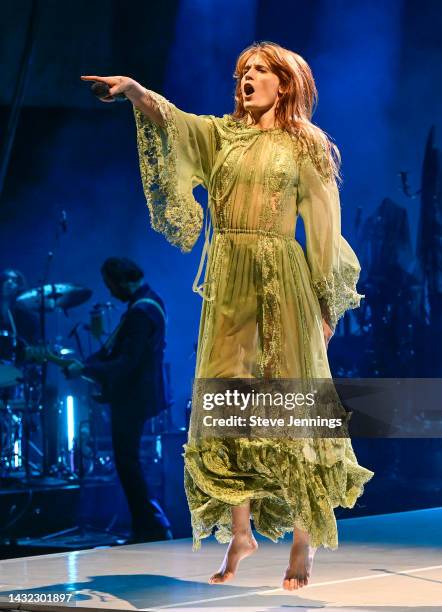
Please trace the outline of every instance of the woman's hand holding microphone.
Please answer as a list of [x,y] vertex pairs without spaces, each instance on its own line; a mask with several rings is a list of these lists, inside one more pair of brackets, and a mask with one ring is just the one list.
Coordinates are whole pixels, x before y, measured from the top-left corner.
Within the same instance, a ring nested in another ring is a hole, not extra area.
[[102,88],[96,87],[94,93],[103,102],[114,102],[119,98],[126,98],[131,101],[133,105],[146,115],[153,122],[160,126],[164,126],[164,121],[156,103],[149,94],[148,90],[139,83],[133,79],[125,76],[111,76],[107,77],[86,75],[88,76],[81,76],[82,81],[89,81],[100,84],[103,84]]

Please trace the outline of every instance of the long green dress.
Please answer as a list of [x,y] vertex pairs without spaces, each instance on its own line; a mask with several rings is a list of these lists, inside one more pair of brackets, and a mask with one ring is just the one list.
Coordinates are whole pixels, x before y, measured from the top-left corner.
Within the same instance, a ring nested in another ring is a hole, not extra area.
[[[199,183],[208,190],[210,219],[206,219],[206,237],[198,278],[206,255],[207,259],[204,283],[193,286],[203,297],[195,378],[263,378],[318,379],[331,378],[322,326],[323,315],[333,329],[347,309],[358,307],[362,296],[355,291],[360,269],[357,257],[341,234],[339,191],[334,178],[329,175],[320,153],[283,129],[259,130],[231,117],[199,116],[181,111],[157,93],[149,92],[157,102],[166,126],[161,129],[135,108],[141,176],[153,227],[184,252],[192,249],[203,228],[204,212],[191,193]],[[374,473],[358,464],[349,438],[272,439],[222,438],[205,440],[193,435],[191,425],[184,451],[184,483],[192,519],[194,551],[213,530],[219,542],[228,542],[231,536],[231,508],[250,500],[255,530],[275,541],[296,526],[310,533],[312,546],[338,547],[337,527],[333,507],[352,507]],[[298,215],[303,219],[306,235],[306,255],[295,237]],[[192,404],[192,415],[202,407],[197,401]],[[213,226],[212,238],[207,221]]]

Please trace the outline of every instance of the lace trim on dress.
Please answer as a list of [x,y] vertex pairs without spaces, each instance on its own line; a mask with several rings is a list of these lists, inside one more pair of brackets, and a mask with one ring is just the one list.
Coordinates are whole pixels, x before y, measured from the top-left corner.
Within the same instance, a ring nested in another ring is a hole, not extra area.
[[[294,525],[310,534],[312,546],[322,546],[334,549],[338,547],[338,533],[333,509],[338,506],[352,508],[363,493],[365,483],[371,479],[374,473],[358,464],[350,443],[349,439],[315,441],[323,444],[321,455],[311,454],[312,445],[310,440],[285,441],[281,440],[247,440],[243,438],[232,438],[203,441],[196,446],[190,442],[184,446],[186,491],[192,519],[193,537],[193,551],[200,549],[202,539],[210,536],[216,526],[215,537],[219,543],[228,543],[231,538],[231,506],[244,504],[249,499],[256,531],[276,542],[293,529]],[[339,441],[339,449],[334,447]]]
[[359,308],[361,299],[366,296],[358,293],[356,289],[356,284],[359,277],[359,271],[351,266],[346,266],[341,264],[339,271],[335,271],[329,278],[325,278],[313,281],[313,288],[320,302],[322,311],[325,318],[332,329],[335,329],[339,320],[345,313],[349,309]]
[[147,90],[148,94],[156,103],[165,124],[164,128],[158,126],[152,122],[138,109],[134,108],[137,130],[137,139],[142,183],[151,219],[151,224],[154,230],[163,234],[170,243],[178,247],[184,252],[190,251],[196,242],[201,232],[203,221],[203,210],[201,206],[193,197],[191,193],[184,193],[179,187],[177,175],[177,157],[178,135],[173,112],[174,106],[162,96],[153,91]]

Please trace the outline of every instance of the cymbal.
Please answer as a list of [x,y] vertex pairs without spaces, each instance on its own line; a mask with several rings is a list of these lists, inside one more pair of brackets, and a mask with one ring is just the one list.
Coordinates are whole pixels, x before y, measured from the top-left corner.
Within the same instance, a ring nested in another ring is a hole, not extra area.
[[[92,290],[87,288],[69,283],[57,283],[55,284],[48,284],[43,286],[44,296],[44,307],[46,311],[52,311],[58,308],[65,310],[78,306],[87,301],[92,296]],[[41,306],[41,301],[42,287],[36,287],[25,292],[18,296],[17,301],[18,304],[30,310],[38,311]]]

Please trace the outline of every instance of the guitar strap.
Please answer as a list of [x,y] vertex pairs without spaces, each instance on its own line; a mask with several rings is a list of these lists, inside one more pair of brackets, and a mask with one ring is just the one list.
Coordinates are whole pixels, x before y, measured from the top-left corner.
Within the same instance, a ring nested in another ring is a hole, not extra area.
[[135,302],[131,307],[132,308],[138,304],[143,303],[148,303],[153,305],[158,309],[161,314],[165,324],[167,323],[167,317],[163,309],[158,302],[150,298],[141,298]]
[[114,330],[106,340],[103,345],[103,349],[107,351],[111,350],[115,341],[117,335],[123,324],[128,312],[137,305],[141,303],[146,303],[154,305],[158,310],[161,313],[165,326],[167,322],[167,317],[163,309],[158,302],[150,298],[141,298],[133,303],[125,314],[120,322]]

